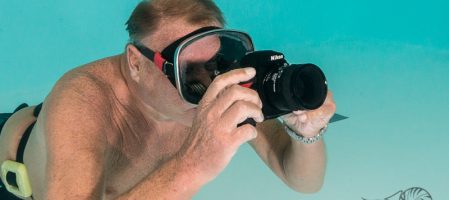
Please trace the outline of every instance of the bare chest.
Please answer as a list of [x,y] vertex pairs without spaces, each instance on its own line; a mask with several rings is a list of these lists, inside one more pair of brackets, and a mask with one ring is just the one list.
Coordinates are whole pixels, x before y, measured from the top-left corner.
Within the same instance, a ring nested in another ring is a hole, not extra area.
[[165,162],[178,152],[185,140],[186,132],[179,129],[175,129],[171,131],[165,131],[162,133],[149,133],[139,137],[135,136],[127,138],[119,145],[111,145],[111,154],[109,161],[105,167],[106,171],[106,187],[105,189],[106,199],[113,198],[133,188],[146,177],[155,172],[164,165]]

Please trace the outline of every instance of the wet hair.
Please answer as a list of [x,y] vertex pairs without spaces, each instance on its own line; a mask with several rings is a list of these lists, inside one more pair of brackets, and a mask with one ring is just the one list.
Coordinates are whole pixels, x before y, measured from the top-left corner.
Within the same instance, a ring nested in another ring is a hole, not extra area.
[[185,18],[187,22],[195,25],[204,23],[215,22],[225,25],[225,21],[221,11],[212,0],[144,0],[138,4],[132,13],[126,24],[130,42],[139,42],[145,37],[153,33],[161,22],[177,18]]

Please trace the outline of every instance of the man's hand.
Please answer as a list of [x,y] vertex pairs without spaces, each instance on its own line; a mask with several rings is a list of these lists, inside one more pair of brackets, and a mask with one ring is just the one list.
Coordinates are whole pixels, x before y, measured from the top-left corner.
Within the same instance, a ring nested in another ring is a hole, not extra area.
[[298,110],[299,111],[294,111],[290,114],[283,116],[283,119],[287,126],[288,126],[296,132],[300,134],[305,137],[312,137],[318,134],[322,128],[324,128],[329,122],[329,121],[334,114],[336,110],[336,106],[333,97],[332,92],[329,90],[326,99],[322,106],[317,109],[308,111],[304,111]]
[[187,166],[190,172],[194,173],[199,180],[191,180],[194,181],[200,181],[203,185],[216,177],[228,164],[231,159],[241,145],[257,136],[257,132],[256,128],[249,124],[237,126],[248,118],[252,118],[258,122],[262,122],[264,118],[261,110],[262,104],[257,92],[251,89],[240,86],[239,83],[247,81],[254,77],[256,72],[253,68],[245,68],[233,70],[217,77],[212,82],[198,106],[197,114],[193,122],[190,134],[180,151],[180,156],[183,164]]

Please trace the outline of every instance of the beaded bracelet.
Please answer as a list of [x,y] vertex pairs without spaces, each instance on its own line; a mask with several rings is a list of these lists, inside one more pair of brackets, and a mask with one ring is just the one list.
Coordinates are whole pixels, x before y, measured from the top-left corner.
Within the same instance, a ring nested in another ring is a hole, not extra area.
[[320,140],[323,136],[327,129],[327,124],[322,128],[318,134],[312,137],[305,137],[299,134],[294,131],[284,123],[284,127],[286,131],[290,137],[305,144],[311,144],[316,142]]

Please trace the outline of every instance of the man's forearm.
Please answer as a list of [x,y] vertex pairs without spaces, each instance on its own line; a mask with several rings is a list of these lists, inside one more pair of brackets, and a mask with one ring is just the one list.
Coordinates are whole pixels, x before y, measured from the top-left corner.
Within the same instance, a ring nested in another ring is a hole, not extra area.
[[292,139],[290,143],[287,146],[284,155],[283,164],[285,177],[288,182],[288,185],[293,189],[300,192],[307,193],[311,193],[319,191],[323,183],[325,173],[326,161],[325,145],[322,139],[318,142],[311,144],[304,144],[298,141]]
[[117,199],[121,200],[138,199],[191,199],[194,194],[198,192],[202,185],[198,179],[196,179],[194,174],[187,166],[181,166],[184,164],[178,159],[174,158],[164,163],[160,168],[153,172],[133,188],[126,193],[122,195]]

